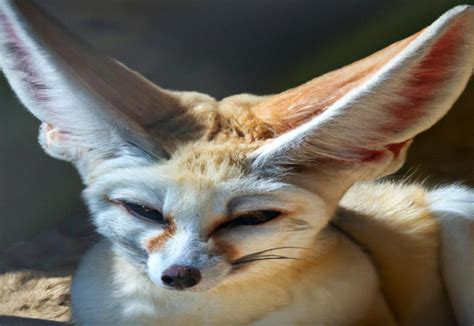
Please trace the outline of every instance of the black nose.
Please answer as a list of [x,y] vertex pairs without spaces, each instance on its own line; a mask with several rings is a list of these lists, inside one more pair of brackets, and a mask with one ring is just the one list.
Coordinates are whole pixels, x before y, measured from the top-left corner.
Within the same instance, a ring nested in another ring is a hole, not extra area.
[[178,289],[182,289],[191,287],[197,284],[201,279],[201,274],[199,269],[189,266],[185,266],[173,265],[164,271],[161,277],[162,282],[166,285]]

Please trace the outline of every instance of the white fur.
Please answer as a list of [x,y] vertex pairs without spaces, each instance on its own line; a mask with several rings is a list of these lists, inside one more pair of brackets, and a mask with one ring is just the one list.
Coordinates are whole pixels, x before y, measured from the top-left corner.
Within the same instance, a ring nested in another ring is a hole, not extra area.
[[[362,179],[362,172],[346,169],[333,174],[318,170],[310,177],[285,174],[270,177],[239,163],[248,152],[237,158],[229,153],[233,143],[205,145],[195,140],[202,136],[193,114],[209,114],[219,104],[209,97],[165,92],[143,80],[112,60],[96,56],[73,43],[55,43],[64,38],[53,33],[39,34],[41,25],[50,26],[47,20],[28,24],[28,11],[35,9],[26,2],[16,8],[13,1],[2,1],[0,5],[0,66],[20,99],[30,111],[45,123],[40,137],[45,149],[54,156],[75,162],[87,186],[84,195],[99,233],[106,238],[86,255],[75,277],[72,291],[74,314],[78,324],[91,325],[271,324],[296,324],[341,325],[361,321],[368,316],[374,302],[383,302],[373,265],[362,251],[344,236],[329,227],[328,223],[341,196],[356,179]],[[408,139],[430,126],[446,112],[461,92],[472,72],[473,45],[472,30],[473,9],[465,6],[450,10],[426,30],[411,44],[363,85],[347,94],[319,116],[265,145],[252,156],[254,167],[292,162],[312,161],[318,158],[360,159],[354,150],[362,144],[364,148],[376,149]],[[388,113],[380,110],[400,99],[395,94],[450,24],[461,16],[469,17],[462,46],[448,80],[430,104],[431,110],[415,123],[394,134],[387,134],[372,128],[390,120]],[[87,69],[96,70],[60,55],[62,47],[70,47],[85,55],[84,61],[99,60],[95,67],[106,74],[112,69],[125,79],[119,81],[130,85],[130,94],[121,94],[124,105],[114,96],[124,85],[104,83],[109,80],[75,78]],[[187,292],[169,291],[161,281],[162,271],[175,264],[196,266],[202,273],[202,281]],[[453,246],[445,251],[446,275],[454,301],[463,312],[470,300],[461,287],[467,275],[451,257],[463,254]],[[241,213],[263,209],[281,210],[286,216],[259,225],[222,229],[215,227]],[[174,231],[161,224],[138,218],[122,207],[120,200],[145,205],[171,216],[176,227]],[[243,270],[234,269],[235,258],[220,241],[237,250],[235,255],[241,257],[272,248],[289,260],[260,261]],[[442,204],[438,197],[449,198],[441,189],[431,194],[434,212],[466,216],[473,208],[460,203],[465,196],[471,202],[471,195],[461,191],[453,197],[458,208],[454,213],[451,204]],[[397,160],[390,153],[374,163],[366,163],[364,169],[378,172],[402,164],[404,153]],[[447,246],[454,233],[462,239],[463,246],[473,242],[458,229],[457,222],[446,227],[443,246]],[[172,233],[167,241],[156,248],[149,243],[167,232]],[[156,122],[163,128],[149,132],[144,125]],[[181,132],[190,145],[175,149],[181,142]],[[19,52],[8,45],[12,43],[21,48]],[[187,108],[197,108],[188,117]],[[471,315],[461,315],[462,320],[470,320]],[[145,105],[138,110],[135,101]],[[176,150],[169,157],[168,149]]]
[[[29,31],[25,21],[21,18],[21,14],[16,11],[9,1],[1,1],[0,6],[0,12],[5,18],[5,22],[10,28],[0,28],[0,66],[19,98],[30,111],[43,122],[47,122],[62,130],[65,130],[81,138],[85,133],[87,138],[92,134],[96,134],[98,139],[109,141],[113,141],[110,128],[104,128],[103,116],[98,108],[101,104],[91,98],[90,94],[85,93],[83,88],[72,80],[62,69],[62,65],[54,55],[54,53],[50,53],[47,48],[41,46]],[[23,59],[30,63],[30,70],[39,77],[37,81],[48,88],[41,92],[47,97],[47,101],[42,102],[35,98],[34,89],[25,79],[27,73],[17,67],[18,62]],[[20,59],[16,53],[11,53],[6,44],[14,42],[22,47],[27,56]],[[17,40],[13,41],[13,34]],[[94,111],[98,113],[90,114]]]
[[[75,277],[72,292],[74,309],[78,323],[87,325],[108,323],[122,325],[175,324],[231,324],[255,322],[269,325],[278,320],[309,322],[319,321],[323,324],[344,324],[350,321],[363,318],[378,294],[375,274],[367,258],[346,240],[322,237],[319,246],[314,237],[327,223],[333,208],[328,207],[326,202],[311,192],[279,181],[261,180],[240,176],[216,184],[208,183],[206,178],[187,182],[171,162],[147,167],[128,168],[112,171],[91,184],[85,194],[100,232],[116,243],[103,242],[87,255]],[[328,243],[343,241],[348,247],[344,262],[336,260],[323,269],[307,271],[285,286],[291,274],[285,273],[285,261],[261,262],[243,272],[231,273],[231,263],[218,254],[210,254],[215,237],[237,246],[241,256],[266,249],[285,246],[308,248],[304,249],[287,249],[273,252],[317,262],[318,250],[326,250]],[[111,197],[115,199],[128,199],[160,209],[164,215],[173,216],[178,231],[160,250],[149,252],[145,266],[119,245],[121,235],[146,250],[146,241],[162,233],[161,226],[134,218],[108,201]],[[207,238],[213,224],[224,215],[234,215],[241,211],[264,209],[270,208],[292,212],[287,218],[257,227],[241,227],[224,231],[212,238]],[[166,289],[160,278],[164,269],[177,264],[197,266],[201,271],[203,280],[189,291],[179,292]],[[291,221],[292,217],[304,221],[301,230],[294,230]],[[361,277],[358,282],[350,281],[355,277]]]
[[[73,283],[73,309],[77,312],[76,321],[83,325],[211,325],[224,324],[228,325],[245,324],[259,325],[300,324],[316,323],[320,325],[344,325],[354,320],[363,319],[371,305],[377,292],[377,282],[373,268],[367,259],[356,248],[345,258],[344,263],[331,268],[329,276],[316,271],[308,272],[289,287],[280,286],[277,282],[263,279],[257,288],[240,279],[238,275],[228,280],[224,296],[216,295],[213,291],[195,292],[175,292],[159,288],[153,284],[112,250],[106,242],[96,246],[84,259]],[[285,278],[284,273],[274,277]],[[359,278],[360,282],[350,281]],[[267,268],[271,268],[273,264],[269,263]]]
[[[161,286],[161,273],[167,268],[176,264],[198,266],[203,274],[203,280],[197,288],[206,288],[216,284],[215,279],[219,279],[229,271],[229,266],[216,256],[209,253],[210,247],[205,241],[210,231],[209,227],[227,215],[237,215],[241,212],[265,209],[303,210],[309,214],[313,211],[320,211],[320,217],[310,223],[312,233],[323,227],[329,217],[329,211],[322,200],[306,191],[284,183],[270,180],[260,181],[249,177],[229,180],[216,185],[204,184],[202,189],[199,185],[183,182],[176,182],[181,178],[178,172],[171,173],[174,167],[172,161],[170,164],[121,169],[116,169],[90,185],[84,195],[95,217],[95,221],[99,232],[110,238],[127,237],[145,250],[147,241],[163,233],[163,226],[133,218],[116,204],[110,202],[109,198],[114,201],[124,200],[145,205],[159,210],[166,216],[172,216],[178,230],[160,251],[150,253],[147,263],[148,273],[153,281]],[[266,235],[273,227],[260,227],[260,232],[248,235],[237,231],[231,234],[235,241],[243,242],[238,246],[250,252],[283,245],[286,240],[270,240]],[[292,242],[293,246],[299,246],[298,239]]]
[[[170,134],[174,132],[192,133],[193,129],[191,125],[173,123],[173,112],[179,112],[176,107],[181,107],[181,98],[154,85],[136,73],[110,58],[97,55],[78,42],[72,40],[39,12],[32,4],[23,1],[22,6],[17,6],[15,1],[3,0],[0,4],[0,67],[20,100],[28,110],[44,123],[40,133],[40,142],[48,153],[54,157],[75,163],[82,175],[89,173],[90,167],[112,156],[121,156],[120,162],[114,162],[119,166],[136,164],[138,156],[142,156],[142,161],[166,157],[165,147],[150,135],[157,130],[146,130],[146,123],[158,123],[164,114],[169,116]],[[126,88],[119,101],[116,96],[117,90]],[[197,97],[190,92],[189,96],[192,100]],[[70,57],[65,49],[75,54]],[[183,113],[176,118],[182,120]],[[122,158],[129,157],[130,163]],[[210,98],[203,95],[198,98]]]
[[430,192],[428,196],[431,208],[438,218],[441,224],[441,244],[442,268],[448,291],[454,309],[460,325],[474,325],[474,190],[461,186],[453,185],[438,188]]

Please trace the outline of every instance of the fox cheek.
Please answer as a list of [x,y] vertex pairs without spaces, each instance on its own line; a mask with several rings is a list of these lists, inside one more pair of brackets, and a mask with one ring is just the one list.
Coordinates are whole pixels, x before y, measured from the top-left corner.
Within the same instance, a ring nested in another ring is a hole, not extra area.
[[218,255],[222,257],[225,261],[230,262],[231,262],[238,258],[241,254],[239,249],[234,245],[224,240],[218,239],[211,239],[211,244],[216,255]]

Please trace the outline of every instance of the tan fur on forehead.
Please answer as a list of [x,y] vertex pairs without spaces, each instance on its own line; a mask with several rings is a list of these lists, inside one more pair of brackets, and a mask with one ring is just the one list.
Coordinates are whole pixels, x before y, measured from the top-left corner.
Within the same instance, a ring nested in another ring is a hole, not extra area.
[[184,146],[174,153],[168,164],[176,177],[188,178],[190,175],[207,177],[210,180],[214,180],[217,182],[241,176],[247,169],[248,165],[247,154],[255,150],[260,146],[260,142],[242,143],[235,139],[230,139],[224,142],[213,142],[201,141]]
[[257,119],[252,111],[253,107],[266,98],[247,94],[242,94],[226,98],[214,105],[195,105],[194,113],[202,123],[209,127],[205,137],[195,142],[189,143],[178,148],[172,155],[169,166],[173,168],[173,174],[176,175],[176,171],[180,171],[182,177],[187,178],[191,175],[198,176],[206,176],[212,180],[220,181],[241,176],[248,166],[247,155],[261,146],[268,140],[274,137],[274,132],[271,127]]
[[[181,146],[183,142],[193,139],[197,139],[220,143],[231,141],[241,143],[250,143],[275,137],[275,133],[270,125],[257,118],[253,112],[253,108],[268,97],[246,94],[234,95],[218,101],[207,95],[195,92],[185,92],[173,91],[169,92],[179,98],[179,106],[188,109],[181,113],[172,111],[172,117],[166,118],[166,126],[162,125],[162,120],[151,122],[147,125],[147,132],[154,138],[158,139],[167,150],[172,152]],[[172,134],[177,130],[188,135],[177,139]]]
[[275,133],[270,125],[263,122],[254,115],[252,108],[266,98],[247,94],[241,94],[226,98],[219,102],[216,112],[212,116],[209,126],[209,131],[206,136],[207,141],[223,142],[230,140],[234,140],[243,143],[249,143],[268,139],[274,137]]

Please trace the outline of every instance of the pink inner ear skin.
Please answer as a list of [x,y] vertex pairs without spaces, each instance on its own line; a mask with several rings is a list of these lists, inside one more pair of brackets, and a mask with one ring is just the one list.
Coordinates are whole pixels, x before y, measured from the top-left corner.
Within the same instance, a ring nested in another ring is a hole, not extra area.
[[390,144],[385,147],[390,151],[393,152],[395,158],[397,158],[399,155],[401,151],[407,144],[412,142],[412,139],[411,139],[404,141],[405,142]]
[[23,74],[22,80],[32,92],[35,99],[36,100],[42,103],[46,103],[49,99],[45,92],[47,88],[41,81],[34,68],[34,64],[28,54],[29,50],[25,48],[25,46],[22,40],[17,34],[13,25],[4,13],[0,12],[0,24],[4,25],[4,30],[8,36],[8,40],[6,45],[9,50],[10,54],[16,62],[15,69]]
[[385,146],[386,150],[382,150],[377,150],[367,151],[367,156],[361,161],[366,162],[374,162],[378,160],[382,157],[385,152],[387,150],[392,152],[394,155],[394,159],[398,158],[403,148],[408,144],[412,142],[412,139],[405,140],[407,141],[391,144]]
[[462,20],[455,23],[431,48],[429,52],[421,61],[417,66],[406,82],[406,86],[401,95],[404,99],[402,103],[391,104],[394,107],[387,109],[394,118],[387,124],[383,125],[382,130],[390,133],[405,129],[409,125],[422,118],[426,110],[430,110],[430,104],[436,100],[437,91],[443,87],[443,83],[453,77],[449,68],[457,66],[453,61],[457,59],[456,55],[463,43],[462,32],[464,22]]
[[333,104],[353,89],[359,86],[369,79],[375,73],[388,62],[397,55],[418,36],[418,32],[377,52],[367,57],[339,69],[332,71],[294,88],[288,90],[280,94],[272,96],[255,107],[253,111],[260,120],[271,125],[274,130],[279,134],[286,132],[308,121],[323,112]]

